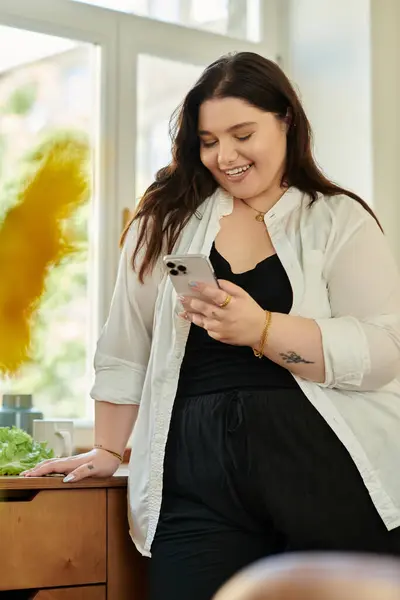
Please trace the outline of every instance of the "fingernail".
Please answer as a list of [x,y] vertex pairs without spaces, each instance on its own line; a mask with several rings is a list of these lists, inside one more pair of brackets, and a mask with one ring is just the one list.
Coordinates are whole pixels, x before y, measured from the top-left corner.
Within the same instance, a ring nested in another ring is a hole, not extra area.
[[179,294],[178,299],[182,304],[185,300],[185,297],[181,295],[180,296]]
[[192,288],[196,288],[198,287],[198,283],[196,282],[189,282],[189,286]]
[[187,320],[188,320],[188,314],[185,312],[181,313],[179,315],[182,319]]
[[67,483],[73,481],[75,478],[76,477],[72,474],[70,474],[66,476],[63,480],[64,483]]

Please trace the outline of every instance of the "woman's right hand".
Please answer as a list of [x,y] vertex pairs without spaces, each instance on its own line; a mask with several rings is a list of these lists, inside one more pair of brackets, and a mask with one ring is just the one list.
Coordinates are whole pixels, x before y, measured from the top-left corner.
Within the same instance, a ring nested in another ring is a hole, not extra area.
[[115,473],[120,465],[120,460],[105,450],[95,448],[88,452],[74,456],[63,458],[50,459],[42,462],[33,468],[20,474],[24,477],[40,477],[51,474],[62,474],[66,475],[64,483],[76,482],[89,477],[110,477]]

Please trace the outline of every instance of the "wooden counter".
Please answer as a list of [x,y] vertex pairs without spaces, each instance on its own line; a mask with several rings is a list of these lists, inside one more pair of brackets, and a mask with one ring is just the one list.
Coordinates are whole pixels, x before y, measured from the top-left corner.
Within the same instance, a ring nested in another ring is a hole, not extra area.
[[[0,599],[37,600],[146,600],[146,575],[147,559],[142,558],[136,550],[128,532],[126,487],[127,483],[126,470],[120,469],[115,476],[105,479],[90,478],[76,483],[64,484],[62,475],[38,478],[0,477]],[[21,590],[18,594],[9,590]]]

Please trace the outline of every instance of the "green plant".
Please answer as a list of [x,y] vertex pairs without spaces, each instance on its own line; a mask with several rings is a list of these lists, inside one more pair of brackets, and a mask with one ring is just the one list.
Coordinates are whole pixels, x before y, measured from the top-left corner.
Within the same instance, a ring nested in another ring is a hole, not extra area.
[[36,101],[37,95],[37,87],[35,83],[29,83],[12,91],[9,97],[6,101],[3,110],[4,113],[22,116],[28,115]]

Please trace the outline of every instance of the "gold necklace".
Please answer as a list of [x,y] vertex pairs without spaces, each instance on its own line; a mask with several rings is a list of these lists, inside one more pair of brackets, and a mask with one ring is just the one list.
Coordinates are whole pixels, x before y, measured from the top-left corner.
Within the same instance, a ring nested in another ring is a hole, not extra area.
[[242,199],[240,200],[247,206],[256,212],[257,212],[257,215],[255,216],[255,220],[261,223],[262,222],[264,222],[264,219],[266,212],[264,212],[260,211],[249,204],[244,200]]

